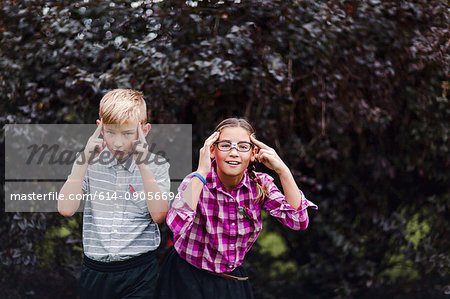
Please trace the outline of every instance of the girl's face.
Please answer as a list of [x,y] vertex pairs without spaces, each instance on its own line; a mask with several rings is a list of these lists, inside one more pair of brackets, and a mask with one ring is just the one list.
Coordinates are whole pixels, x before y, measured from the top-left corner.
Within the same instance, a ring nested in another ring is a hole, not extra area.
[[[257,148],[253,147],[247,152],[239,151],[234,147],[227,151],[221,151],[218,147],[217,143],[212,150],[211,156],[216,159],[217,171],[219,177],[241,177],[251,161],[254,161]],[[222,129],[216,142],[224,141],[228,141],[232,143],[247,142],[251,143],[248,131],[241,127],[227,127]]]

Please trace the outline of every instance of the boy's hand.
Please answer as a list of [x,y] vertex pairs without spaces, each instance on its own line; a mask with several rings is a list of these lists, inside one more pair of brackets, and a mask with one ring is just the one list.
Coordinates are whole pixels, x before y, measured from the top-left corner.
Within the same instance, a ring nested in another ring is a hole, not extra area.
[[134,143],[133,147],[134,151],[133,153],[133,157],[135,161],[138,166],[145,165],[148,158],[149,153],[148,150],[148,145],[145,138],[145,135],[142,128],[143,126],[140,122],[137,129],[138,133],[138,138]]
[[101,135],[103,125],[102,120],[101,120],[96,130],[95,131],[89,139],[86,145],[84,152],[85,157],[88,157],[88,162],[92,161],[92,159],[96,158],[103,150],[106,146],[106,142],[101,138],[100,137],[100,133]]
[[259,141],[254,137],[250,135],[251,142],[256,145],[259,149],[258,153],[256,154],[256,158],[258,162],[263,163],[267,167],[275,171],[279,175],[284,171],[289,170],[285,163],[281,159],[278,155],[275,150],[264,144],[263,142]]

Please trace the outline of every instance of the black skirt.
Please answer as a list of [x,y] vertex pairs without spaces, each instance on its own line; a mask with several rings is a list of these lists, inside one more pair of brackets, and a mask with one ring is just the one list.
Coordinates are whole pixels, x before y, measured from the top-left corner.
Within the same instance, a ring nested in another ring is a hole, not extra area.
[[[166,299],[186,298],[205,299],[237,298],[241,299],[254,299],[250,284],[248,280],[240,281],[222,277],[211,274],[204,270],[199,269],[182,259],[173,247],[168,253],[162,265],[155,293],[155,298]],[[242,277],[247,277],[246,271],[241,265],[228,274],[235,276]]]

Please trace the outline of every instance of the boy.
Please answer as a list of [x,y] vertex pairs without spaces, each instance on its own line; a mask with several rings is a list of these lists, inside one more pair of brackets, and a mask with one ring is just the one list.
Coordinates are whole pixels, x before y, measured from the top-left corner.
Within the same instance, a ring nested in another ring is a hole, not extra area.
[[75,199],[84,194],[86,201],[83,218],[83,236],[84,260],[79,282],[79,286],[81,298],[123,298],[128,297],[153,298],[159,265],[153,252],[160,244],[160,234],[157,223],[163,223],[169,207],[167,201],[150,199],[162,198],[161,194],[169,192],[170,182],[168,172],[169,164],[151,163],[147,161],[155,161],[154,154],[148,152],[148,147],[145,138],[151,128],[150,124],[146,123],[147,117],[146,105],[141,92],[123,89],[116,89],[105,94],[100,103],[98,127],[87,143],[84,151],[75,161],[72,171],[60,192],[64,198],[58,201],[58,212],[64,216],[72,216],[79,207],[80,201]]

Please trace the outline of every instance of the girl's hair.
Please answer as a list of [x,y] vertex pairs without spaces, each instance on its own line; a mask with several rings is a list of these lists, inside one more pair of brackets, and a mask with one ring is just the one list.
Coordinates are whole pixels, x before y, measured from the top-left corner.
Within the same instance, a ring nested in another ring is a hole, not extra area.
[[[246,130],[249,134],[251,136],[255,137],[255,130],[247,120],[243,118],[229,118],[222,121],[216,126],[215,131],[219,131],[219,132],[225,128],[230,127],[240,127]],[[257,177],[255,171],[256,166],[256,162],[250,162],[248,168],[247,168],[249,176],[256,184],[257,188],[257,193],[256,202],[260,202],[264,201],[265,197],[268,193],[267,187],[261,185],[261,181]]]

